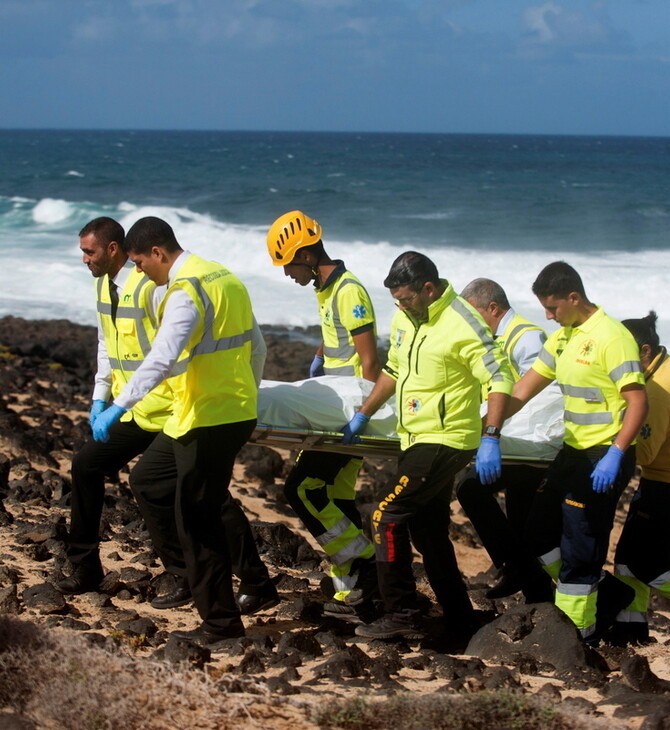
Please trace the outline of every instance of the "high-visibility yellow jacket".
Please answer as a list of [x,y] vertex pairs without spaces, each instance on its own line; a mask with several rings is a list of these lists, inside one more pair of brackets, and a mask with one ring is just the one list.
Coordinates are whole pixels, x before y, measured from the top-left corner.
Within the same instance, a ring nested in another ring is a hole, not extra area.
[[573,327],[563,327],[550,335],[532,368],[544,377],[556,380],[562,391],[564,401],[565,443],[577,449],[587,449],[597,445],[610,445],[620,431],[627,404],[620,392],[624,386],[632,384],[644,385],[637,344],[631,334],[621,323],[605,314],[602,308],[598,308],[583,324]]
[[526,319],[517,313],[515,313],[506,327],[503,333],[495,338],[498,345],[500,346],[507,357],[513,377],[517,382],[521,377],[522,373],[519,372],[515,364],[514,351],[515,347],[523,335],[530,331],[536,331],[543,332],[542,328]]
[[447,281],[442,280],[445,290],[440,298],[429,305],[427,322],[416,322],[405,310],[398,310],[392,321],[389,357],[383,370],[396,380],[396,405],[398,416],[398,432],[403,450],[416,443],[437,443],[463,450],[477,449],[481,436],[480,406],[482,385],[490,392],[512,393],[513,379],[506,359],[480,314],[466,301],[459,296]]
[[250,299],[245,286],[237,277],[219,263],[207,261],[195,255],[190,255],[169,285],[167,293],[158,309],[160,319],[171,294],[178,289],[185,291],[194,303],[199,313],[198,323],[173,368],[168,382],[175,395],[174,411],[164,427],[165,434],[177,439],[194,428],[232,423],[255,419],[257,414],[257,389],[251,365],[251,343],[253,328],[253,317]]
[[337,261],[338,266],[321,288],[316,290],[320,316],[323,342],[324,364],[324,372],[328,375],[354,375],[362,377],[362,364],[354,344],[353,336],[370,330],[375,331],[375,315],[370,297],[359,279],[346,269],[342,261]]
[[670,359],[665,348],[662,348],[645,373],[646,387],[649,404],[648,416],[638,438],[636,450],[637,463],[642,467],[642,477],[652,480],[670,483]]
[[[108,275],[100,276],[97,281],[97,311],[112,372],[111,398],[117,397],[149,352],[157,329],[156,324],[149,315],[149,304],[156,285],[145,275],[133,268],[119,294],[119,302],[114,323],[112,319]],[[172,410],[173,396],[168,383],[161,383],[149,393],[121,418],[122,422],[133,420],[146,431],[161,431]]]

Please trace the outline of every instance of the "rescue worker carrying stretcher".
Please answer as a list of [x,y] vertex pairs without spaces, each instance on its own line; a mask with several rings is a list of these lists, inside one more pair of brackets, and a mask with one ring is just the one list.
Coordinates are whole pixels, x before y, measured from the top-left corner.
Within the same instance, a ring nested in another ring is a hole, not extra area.
[[[268,231],[267,246],[273,265],[283,266],[285,275],[301,286],[313,284],[319,308],[322,339],[309,370],[310,378],[325,375],[352,375],[375,381],[380,369],[377,347],[374,310],[368,293],[357,277],[347,270],[343,261],[331,259],[323,248],[321,225],[300,211],[291,211],[278,218]],[[362,520],[355,504],[355,490],[362,459],[346,455],[302,450],[286,480],[284,490],[288,502],[329,558],[334,600],[324,605],[324,614],[359,623],[363,596],[376,591],[376,573],[374,563],[374,548],[362,530]]]
[[[501,572],[500,580],[485,594],[487,598],[496,599],[522,591],[527,603],[553,601],[553,587],[550,579],[523,540],[524,529],[534,494],[545,475],[545,468],[531,464],[503,464],[500,478],[489,484],[484,484],[479,478],[473,466],[457,486],[457,497],[495,565]],[[480,314],[491,330],[497,343],[508,358],[514,380],[518,381],[534,362],[547,338],[542,329],[515,312],[510,305],[504,290],[497,282],[482,277],[469,282],[461,294]],[[497,493],[505,490],[505,513],[496,497]],[[488,392],[482,395],[488,399]]]
[[634,442],[647,414],[647,401],[637,345],[627,329],[587,299],[581,277],[569,264],[559,261],[548,265],[540,273],[531,288],[545,310],[547,319],[556,321],[562,327],[550,335],[534,364],[516,384],[507,417],[511,416],[555,379],[563,392],[565,432],[563,447],[547,470],[547,476],[536,493],[527,523],[527,540],[549,574],[558,581],[554,602],[573,622],[586,642],[595,644],[612,623],[618,611],[630,603],[633,592],[602,569],[606,559],[610,535],[619,498],[633,474],[635,463]]
[[[228,489],[237,454],[256,426],[257,386],[251,359],[255,320],[246,286],[220,263],[207,261],[181,248],[169,223],[156,217],[143,217],[130,228],[123,247],[134,264],[158,286],[167,284],[167,292],[157,312],[160,323],[150,352],[108,408],[98,416],[93,427],[95,441],[106,442],[113,425],[159,383],[167,382],[174,394],[173,412],[130,474],[132,489],[152,502],[142,513],[154,543],[158,517],[163,511],[175,516],[178,539],[184,554],[187,582],[203,624],[191,631],[173,631],[173,637],[209,645],[245,634],[240,613],[253,613],[278,604],[278,594],[260,558],[247,517]],[[242,577],[237,600],[233,591],[232,570]]]
[[[478,312],[456,293],[450,282],[440,278],[435,264],[423,254],[410,251],[398,256],[384,282],[400,309],[392,320],[389,356],[371,394],[344,429],[343,442],[350,443],[363,433],[371,416],[395,393],[401,450],[395,478],[378,494],[378,503],[371,516],[380,590],[384,605],[384,615],[371,623],[356,627],[356,634],[370,639],[421,638],[421,610],[412,568],[411,541],[422,556],[428,579],[443,612],[446,627],[466,641],[477,626],[474,611],[458,567],[448,532],[451,494],[455,475],[466,466],[477,449],[477,474],[487,483],[500,477],[501,461],[499,441],[500,429],[514,382],[505,356]],[[483,438],[480,411],[482,386],[489,390],[487,422]]]
[[[156,311],[166,287],[157,287],[146,275],[137,271],[123,249],[125,233],[118,221],[108,217],[99,217],[88,222],[79,233],[82,258],[96,280],[98,331],[97,369],[89,420],[92,428],[110,399],[118,395],[148,354],[158,326]],[[106,442],[89,441],[75,453],[72,462],[71,518],[68,539],[68,557],[74,569],[72,574],[57,582],[56,588],[67,595],[99,590],[104,575],[99,553],[99,534],[105,491],[105,477],[113,475],[148,448],[172,413],[173,395],[167,383],[160,383],[109,429],[109,438]],[[174,576],[175,590],[153,599],[152,607],[162,609],[183,605],[191,601],[191,594],[185,579],[185,563],[176,533],[176,525],[172,514],[161,520],[161,533],[174,536],[175,550],[158,552],[167,572]]]

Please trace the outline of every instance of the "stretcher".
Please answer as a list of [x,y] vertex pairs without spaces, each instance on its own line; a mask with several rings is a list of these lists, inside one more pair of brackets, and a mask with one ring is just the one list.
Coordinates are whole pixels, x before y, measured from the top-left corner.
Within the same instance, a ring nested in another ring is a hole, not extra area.
[[[347,454],[364,458],[396,458],[400,452],[400,442],[398,438],[378,436],[362,436],[358,444],[342,444],[342,433],[285,427],[280,427],[264,424],[258,424],[251,437],[250,442],[263,446],[295,450],[308,450]],[[524,464],[545,467],[551,460],[539,456],[503,455],[503,464]]]
[[[341,429],[353,416],[371,390],[373,384],[361,378],[329,376],[290,383],[262,381],[259,391],[258,424],[250,440],[257,445],[299,450],[303,449],[348,454],[363,457],[397,457],[400,452],[400,442],[395,430],[397,419],[393,398],[373,416],[358,444],[343,444]],[[506,423],[502,430],[501,447],[504,464],[522,463],[543,466],[553,459],[561,445],[563,433],[562,402],[560,391],[550,387]]]

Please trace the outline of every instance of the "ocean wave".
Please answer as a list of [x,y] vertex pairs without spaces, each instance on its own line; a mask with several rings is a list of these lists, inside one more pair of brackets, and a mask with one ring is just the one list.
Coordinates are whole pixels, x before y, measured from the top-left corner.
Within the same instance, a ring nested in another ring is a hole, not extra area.
[[[126,229],[142,216],[155,215],[171,223],[182,246],[208,259],[220,261],[236,273],[248,285],[258,321],[267,325],[308,326],[318,323],[318,310],[311,287],[299,288],[269,261],[265,240],[268,226],[231,223],[180,206],[141,206],[127,201],[107,206],[45,198],[39,201],[0,197],[0,228],[4,233],[2,240],[3,267],[0,271],[0,314],[13,314],[30,318],[64,317],[92,325],[96,320],[91,275],[81,262],[77,232],[90,218],[105,214],[117,218]],[[559,247],[511,251],[498,247],[493,239],[485,250],[480,247],[411,245],[403,247],[390,240],[364,241],[358,238],[329,237],[325,242],[330,256],[344,259],[349,269],[358,275],[369,289],[377,313],[379,333],[386,333],[396,307],[382,283],[394,259],[408,247],[432,257],[442,275],[460,292],[473,277],[488,277],[500,282],[515,307],[524,315],[542,324],[545,316],[530,288],[537,273],[552,260],[567,260],[582,274],[589,296],[615,317],[641,317],[654,308],[659,314],[659,329],[665,342],[670,342],[670,315],[666,293],[670,250],[634,252],[569,252]],[[40,254],[39,286],[26,288],[26,281],[35,281],[35,250]]]
[[74,206],[64,200],[45,198],[40,201],[32,210],[32,218],[36,223],[49,225],[61,223],[71,218],[74,212]]

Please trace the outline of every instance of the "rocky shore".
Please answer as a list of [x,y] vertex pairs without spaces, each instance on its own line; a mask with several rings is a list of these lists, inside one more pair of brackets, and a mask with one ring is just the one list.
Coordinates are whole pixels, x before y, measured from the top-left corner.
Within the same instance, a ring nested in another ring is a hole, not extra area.
[[[67,569],[64,545],[68,517],[69,465],[73,452],[89,438],[88,411],[95,364],[96,330],[61,320],[34,322],[6,316],[0,320],[0,728],[124,728],[331,727],[354,728],[418,727],[534,728],[624,727],[651,730],[670,728],[670,602],[654,598],[653,643],[643,647],[585,649],[569,622],[549,604],[527,606],[513,598],[492,602],[483,597],[493,577],[488,559],[455,502],[451,531],[461,566],[482,619],[482,627],[467,647],[459,644],[442,625],[436,608],[428,614],[429,637],[419,644],[366,642],[354,637],[352,626],[322,617],[320,584],[326,562],[283,499],[282,484],[293,454],[248,444],[240,455],[232,489],[250,515],[259,547],[283,598],[278,607],[246,621],[247,637],[228,640],[217,653],[168,637],[174,628],[194,628],[199,621],[192,606],[160,612],[149,601],[168,587],[127,484],[127,470],[108,482],[101,532],[101,555],[107,573],[101,592],[66,598],[52,587]],[[266,379],[293,380],[303,378],[314,351],[312,332],[267,330]],[[363,513],[369,510],[374,493],[393,467],[388,461],[367,462],[360,479],[358,496]],[[422,593],[432,598],[418,557],[414,566]]]

